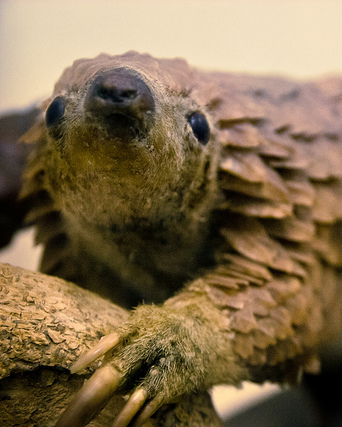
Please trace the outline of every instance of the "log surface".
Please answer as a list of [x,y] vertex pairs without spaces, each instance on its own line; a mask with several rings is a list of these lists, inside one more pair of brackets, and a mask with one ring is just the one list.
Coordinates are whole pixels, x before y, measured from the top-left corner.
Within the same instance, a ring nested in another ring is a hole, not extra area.
[[[96,366],[96,361],[92,369],[71,376],[68,368],[81,354],[96,343],[104,335],[110,332],[128,317],[128,312],[106,300],[69,282],[53,277],[0,263],[0,335],[0,426],[52,426],[75,392],[89,376]],[[94,426],[106,425],[123,405],[124,401],[120,395],[113,398],[106,410],[89,425]]]

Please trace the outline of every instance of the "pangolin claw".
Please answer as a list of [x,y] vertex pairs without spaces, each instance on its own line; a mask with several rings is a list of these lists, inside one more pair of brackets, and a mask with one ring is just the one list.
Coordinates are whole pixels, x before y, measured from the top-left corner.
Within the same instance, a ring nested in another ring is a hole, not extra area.
[[106,353],[118,344],[120,340],[120,335],[115,332],[112,333],[105,336],[91,349],[86,353],[80,356],[80,358],[71,366],[70,371],[71,373],[75,373],[80,371],[85,368],[98,358]]
[[158,410],[162,405],[164,400],[162,396],[157,396],[148,403],[147,403],[138,416],[132,425],[132,427],[140,427]]
[[81,390],[77,394],[62,414],[57,422],[56,427],[84,427],[97,414],[113,395],[119,386],[122,378],[122,375],[113,367],[109,365],[99,368],[85,384]]
[[127,427],[131,421],[136,415],[146,401],[147,397],[147,393],[143,388],[139,388],[133,393],[124,407],[117,417],[111,427]]

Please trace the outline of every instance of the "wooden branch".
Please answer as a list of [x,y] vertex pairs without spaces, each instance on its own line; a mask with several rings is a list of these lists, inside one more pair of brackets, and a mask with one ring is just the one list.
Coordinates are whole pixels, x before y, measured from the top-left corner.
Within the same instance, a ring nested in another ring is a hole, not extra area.
[[[68,369],[80,355],[95,344],[102,336],[111,332],[127,318],[129,313],[117,305],[75,285],[58,278],[0,263],[0,425],[8,427],[15,426],[42,426],[47,427],[54,426],[60,414],[70,401],[75,393],[98,366],[98,362],[78,374],[71,375]],[[183,397],[179,403],[163,407],[158,413],[157,418],[148,421],[144,426],[151,427],[160,425],[179,426],[217,426],[221,425],[207,393],[199,393]],[[110,401],[102,412],[88,425],[95,427],[110,426],[114,418],[124,405],[125,400],[119,392]]]
[[[127,311],[96,295],[73,284],[57,278],[0,263],[0,379],[0,425],[52,426],[75,392],[82,386],[84,379],[89,377],[96,365],[78,375],[71,375],[68,370],[71,364],[85,351],[96,343],[104,335],[109,333],[129,316]],[[124,404],[123,398],[119,395],[112,399],[107,410],[89,425],[96,426],[106,426]]]

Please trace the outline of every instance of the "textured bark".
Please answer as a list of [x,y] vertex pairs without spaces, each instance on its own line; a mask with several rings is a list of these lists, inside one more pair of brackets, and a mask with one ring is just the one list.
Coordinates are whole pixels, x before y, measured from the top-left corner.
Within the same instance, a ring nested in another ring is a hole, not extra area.
[[[0,425],[8,426],[21,425],[29,426],[37,425],[46,426],[53,425],[62,410],[70,400],[75,391],[81,387],[84,381],[95,368],[84,371],[79,375],[70,375],[68,369],[75,359],[83,352],[127,318],[128,314],[125,310],[100,297],[80,288],[69,282],[53,277],[4,264],[0,265],[0,314],[1,318],[0,365],[1,384],[0,389]],[[113,398],[106,412],[89,425],[103,425],[106,418],[113,417],[124,402],[120,395]]]

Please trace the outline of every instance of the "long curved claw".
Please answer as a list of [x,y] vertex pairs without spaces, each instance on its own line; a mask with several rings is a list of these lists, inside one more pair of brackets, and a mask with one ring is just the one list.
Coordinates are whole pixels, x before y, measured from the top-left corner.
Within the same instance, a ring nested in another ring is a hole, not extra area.
[[125,406],[119,414],[116,419],[112,425],[112,427],[124,427],[128,426],[130,422],[134,417],[143,405],[147,398],[147,394],[145,390],[140,388],[134,392],[129,399]]
[[160,396],[158,396],[153,399],[147,404],[145,406],[133,424],[132,427],[140,427],[158,410],[163,403],[163,398]]
[[122,376],[116,369],[111,366],[107,365],[106,366],[99,368],[76,395],[57,422],[56,427],[82,427],[86,425],[107,402],[112,396],[118,387],[119,387]]
[[120,340],[120,335],[115,332],[103,337],[94,347],[84,354],[80,356],[80,358],[71,366],[70,371],[72,373],[78,372],[86,367],[98,358],[106,353],[118,344]]

